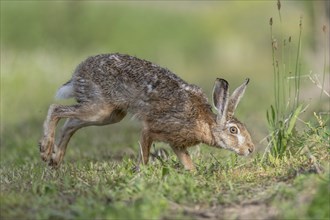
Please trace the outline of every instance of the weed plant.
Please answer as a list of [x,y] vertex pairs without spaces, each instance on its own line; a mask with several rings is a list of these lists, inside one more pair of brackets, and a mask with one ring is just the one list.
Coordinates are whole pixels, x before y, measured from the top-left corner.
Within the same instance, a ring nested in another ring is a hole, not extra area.
[[[315,153],[323,152],[327,154],[329,150],[329,141],[330,131],[327,125],[327,120],[314,113],[317,122],[315,126],[309,122],[302,122],[306,125],[307,131],[298,135],[296,128],[298,117],[303,110],[303,105],[300,101],[301,81],[301,70],[302,32],[303,26],[302,17],[300,17],[299,26],[299,33],[295,57],[292,56],[292,36],[283,39],[282,27],[280,30],[280,37],[278,41],[274,36],[273,29],[273,18],[270,18],[270,25],[272,58],[274,81],[274,103],[266,113],[270,134],[268,138],[269,143],[264,155],[268,154],[268,159],[274,162],[287,156],[295,155],[304,151],[317,169],[317,173],[322,171],[316,160]],[[327,47],[325,46],[324,53],[324,66],[322,82],[319,82],[318,78],[309,77],[321,89],[320,100],[323,94],[329,96],[324,87],[325,83]],[[281,6],[281,2],[278,0],[277,5],[279,16],[279,25],[282,26]],[[327,41],[326,32],[326,25],[323,26],[324,40],[325,45]],[[292,59],[296,60],[292,64]]]
[[[294,65],[292,62],[292,43],[293,39],[291,36],[283,39],[283,33],[280,27],[280,36],[278,41],[274,36],[273,29],[273,18],[270,18],[270,27],[273,71],[274,79],[274,105],[271,105],[266,115],[270,130],[270,134],[268,139],[269,143],[268,147],[266,151],[270,157],[281,158],[287,154],[290,145],[290,141],[294,135],[297,119],[302,110],[303,105],[300,102],[301,67],[302,31],[303,26],[302,21],[302,17],[300,17],[299,28],[299,33]],[[277,7],[279,15],[279,24],[281,28],[282,26],[281,3],[279,0],[277,3]]]

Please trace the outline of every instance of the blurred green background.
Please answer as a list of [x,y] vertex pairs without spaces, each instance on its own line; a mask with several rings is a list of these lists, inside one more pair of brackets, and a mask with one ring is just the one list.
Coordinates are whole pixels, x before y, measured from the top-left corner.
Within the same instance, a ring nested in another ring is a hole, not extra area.
[[[269,21],[270,17],[274,18],[274,38],[292,36],[294,46],[292,51],[295,55],[299,29],[299,18],[303,16],[303,74],[308,74],[310,70],[322,75],[324,51],[322,25],[327,23],[326,12],[326,1],[283,1],[281,10],[283,22],[281,26],[275,1],[139,1],[135,2],[105,1],[1,1],[1,160],[39,159],[37,143],[42,131],[42,124],[57,88],[69,79],[76,66],[87,57],[96,54],[117,52],[129,54],[152,61],[169,69],[187,81],[199,85],[210,97],[215,77],[227,78],[232,88],[236,87],[248,76],[252,81],[237,111],[237,116],[246,123],[253,136],[259,150],[263,150],[266,143],[258,142],[267,135],[266,110],[273,103],[273,80],[271,50],[271,39]],[[70,144],[74,146],[79,139],[80,145],[99,147],[112,151],[111,145],[119,147],[124,146],[130,148],[136,147],[139,135],[139,123],[127,119],[121,123],[103,128],[87,128],[77,133]],[[307,77],[303,81],[305,89],[304,96],[308,103],[319,97],[319,91]],[[73,154],[89,155],[90,148],[72,148],[67,150]],[[316,104],[311,111],[329,111]]]

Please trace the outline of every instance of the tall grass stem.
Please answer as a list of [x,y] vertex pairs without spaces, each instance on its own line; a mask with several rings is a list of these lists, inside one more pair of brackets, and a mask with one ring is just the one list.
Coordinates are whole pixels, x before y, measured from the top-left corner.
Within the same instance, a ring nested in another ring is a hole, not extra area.
[[296,61],[295,72],[295,93],[294,104],[293,109],[297,108],[299,101],[300,82],[301,64],[301,56],[302,38],[301,40],[302,32],[302,17],[300,17],[299,29],[298,46]]
[[328,49],[327,40],[328,40],[327,33],[327,29],[326,25],[323,25],[322,32],[323,30],[324,38],[324,61],[323,72],[322,83],[322,87],[320,95],[320,100],[321,102],[323,92],[324,90],[325,83],[325,79],[327,63],[327,47]]

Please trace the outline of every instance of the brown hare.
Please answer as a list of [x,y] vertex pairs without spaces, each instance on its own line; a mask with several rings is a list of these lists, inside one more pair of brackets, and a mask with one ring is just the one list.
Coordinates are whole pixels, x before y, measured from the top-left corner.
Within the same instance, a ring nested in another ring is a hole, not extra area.
[[[142,129],[140,142],[143,165],[148,163],[150,147],[156,141],[168,143],[186,169],[193,170],[194,166],[186,148],[202,143],[219,148],[231,150],[240,155],[247,155],[253,152],[254,147],[249,133],[243,124],[234,117],[234,112],[244,93],[249,80],[248,79],[229,96],[228,85],[227,81],[223,79],[216,79],[213,91],[213,102],[218,114],[212,113],[212,107],[208,102],[207,97],[198,86],[187,83],[167,69],[154,64],[150,62],[127,55],[119,54],[103,54],[90,57],[78,65],[71,79],[60,88],[57,93],[57,98],[75,98],[77,103],[69,106],[54,104],[50,105],[43,129],[43,136],[39,142],[41,158],[53,166],[59,165],[63,159],[70,138],[80,128],[93,125],[105,125],[119,122],[129,113],[134,117],[142,121]],[[55,145],[55,130],[60,118],[67,118],[58,140]]]

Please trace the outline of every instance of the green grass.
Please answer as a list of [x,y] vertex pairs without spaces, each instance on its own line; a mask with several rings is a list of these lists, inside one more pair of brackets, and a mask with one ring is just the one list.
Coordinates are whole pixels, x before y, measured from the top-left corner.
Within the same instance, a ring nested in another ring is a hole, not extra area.
[[173,153],[163,144],[156,144],[156,148],[165,148],[171,155],[163,164],[158,160],[153,161],[147,166],[142,166],[139,172],[133,172],[138,160],[138,125],[127,119],[121,124],[104,127],[87,128],[80,131],[75,135],[70,143],[64,163],[57,169],[52,169],[40,160],[37,144],[33,133],[39,133],[41,121],[30,122],[29,129],[18,127],[5,130],[4,137],[11,137],[10,139],[4,138],[1,147],[0,178],[0,213],[1,219],[110,219],[191,219],[222,218],[227,219],[254,218],[258,217],[265,218],[295,219],[308,218],[326,219],[329,217],[328,198],[323,195],[329,192],[330,183],[329,176],[329,128],[324,126],[324,120],[319,118],[313,123],[308,124],[308,129],[297,138],[305,147],[313,150],[310,152],[317,161],[313,161],[307,152],[302,152],[294,157],[287,157],[275,160],[268,159],[261,161],[261,154],[246,158],[237,156],[233,153],[208,147],[203,145],[189,150],[197,167],[197,172],[186,172]]
[[[256,158],[248,160],[231,155],[222,156],[217,152],[211,152],[217,157],[217,161],[210,155],[211,149],[202,150],[200,157],[193,153],[198,169],[195,173],[184,171],[173,154],[163,166],[159,161],[152,162],[149,166],[144,167],[138,172],[133,172],[136,161],[126,156],[120,161],[93,160],[88,158],[76,158],[71,156],[59,169],[54,170],[39,161],[25,161],[13,167],[9,165],[1,166],[0,172],[1,178],[1,217],[5,219],[11,218],[46,219],[54,218],[71,219],[112,218],[129,219],[192,218],[211,214],[218,218],[229,218],[241,216],[241,212],[247,212],[245,207],[254,205],[248,217],[255,217],[259,215],[269,217],[267,213],[257,213],[259,206],[274,210],[275,218],[302,218],[318,216],[324,218],[329,216],[327,200],[322,194],[328,191],[329,183],[328,169],[325,173],[319,175],[305,157],[298,158],[279,165],[268,163],[260,164]],[[326,166],[329,162],[322,161]],[[229,207],[234,207],[234,213]]]
[[[276,2],[198,2],[188,3],[146,2],[137,4],[113,2],[105,2],[98,4],[87,2],[78,3],[1,1],[1,86],[0,219],[220,219],[329,219],[329,180],[329,120],[325,114],[321,118],[319,112],[329,110],[316,105],[309,109],[316,114],[305,114],[290,140],[293,156],[285,155],[280,159],[275,157],[262,157],[266,147],[264,142],[259,142],[267,133],[265,110],[270,104],[272,83],[271,53],[269,51],[268,18],[277,15]],[[233,88],[245,78],[250,76],[251,82],[236,114],[249,127],[258,151],[250,157],[239,157],[230,152],[201,145],[190,149],[193,160],[197,168],[196,172],[186,172],[166,144],[156,143],[155,147],[167,149],[171,156],[162,163],[157,159],[137,172],[132,171],[138,160],[138,145],[140,124],[126,117],[121,123],[103,127],[89,127],[78,131],[71,140],[63,163],[58,169],[52,169],[41,161],[37,144],[42,132],[42,124],[57,88],[69,78],[77,64],[89,55],[116,51],[139,56],[167,67],[189,82],[199,85],[210,95],[214,79],[218,77],[227,78]],[[294,2],[285,2],[283,6],[290,7],[289,13],[283,11],[283,17],[289,21],[282,24],[282,33],[287,33],[296,22],[304,5]],[[304,59],[304,51],[309,45],[305,42],[301,52],[303,66],[302,71],[310,66]],[[301,36],[312,38],[307,24]],[[328,67],[324,66],[324,75],[328,74]],[[316,96],[319,101],[320,92]],[[302,82],[301,87],[307,86]]]

